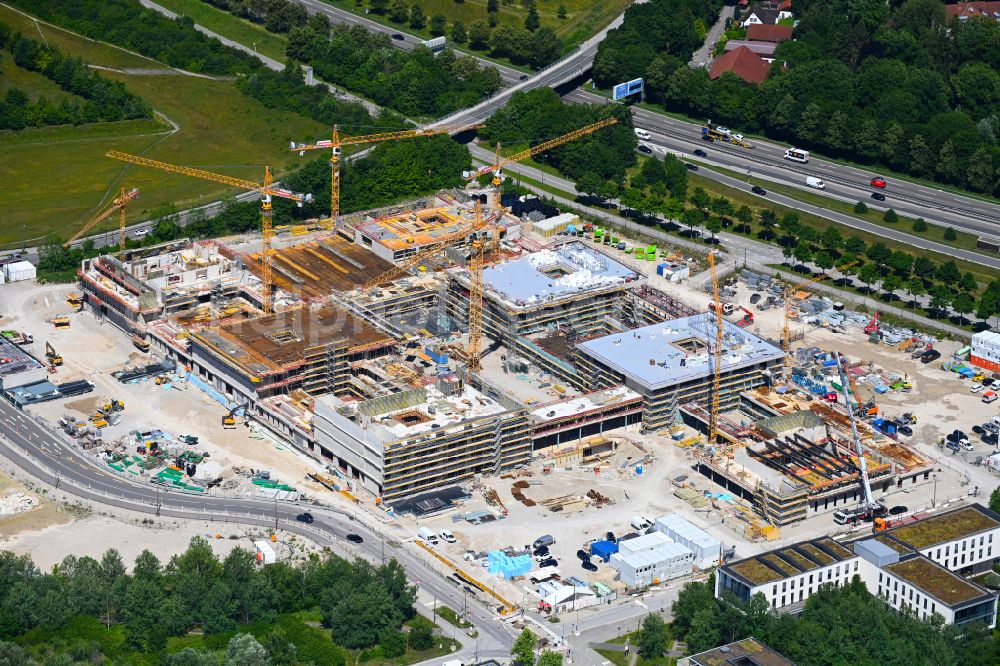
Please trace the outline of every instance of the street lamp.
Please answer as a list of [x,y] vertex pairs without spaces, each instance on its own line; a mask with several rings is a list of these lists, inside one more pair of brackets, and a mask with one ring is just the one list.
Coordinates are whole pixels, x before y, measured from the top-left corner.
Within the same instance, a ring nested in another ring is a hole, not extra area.
[[936,507],[936,489],[938,481],[938,476],[936,472],[932,476],[934,485],[932,506]]

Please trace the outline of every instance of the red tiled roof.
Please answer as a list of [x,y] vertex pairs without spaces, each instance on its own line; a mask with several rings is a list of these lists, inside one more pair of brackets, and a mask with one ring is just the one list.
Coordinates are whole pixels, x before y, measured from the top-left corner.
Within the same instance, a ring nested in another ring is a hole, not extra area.
[[714,61],[709,74],[710,79],[714,80],[726,72],[732,72],[746,82],[756,84],[763,82],[767,76],[769,64],[748,48],[742,45],[740,48],[727,52]]
[[792,0],[782,0],[778,7],[779,11],[791,11],[792,7]]
[[1000,1],[976,1],[972,2],[960,2],[956,4],[946,4],[945,9],[946,15],[950,17],[961,16],[973,17],[974,16],[986,16],[990,18],[994,18],[996,13],[1000,12]]
[[756,24],[752,24],[747,29],[746,39],[750,41],[760,41],[777,43],[791,39],[793,31],[792,26]]

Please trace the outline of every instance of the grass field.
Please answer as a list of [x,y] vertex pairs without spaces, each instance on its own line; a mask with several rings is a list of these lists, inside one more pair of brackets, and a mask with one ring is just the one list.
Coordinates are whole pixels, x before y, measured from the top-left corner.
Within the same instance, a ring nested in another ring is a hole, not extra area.
[[[629,5],[629,0],[538,0],[536,4],[542,27],[552,28],[568,50],[578,45],[607,25]],[[424,0],[422,4],[427,18],[439,13],[447,16],[449,27],[457,19],[462,19],[467,28],[474,21],[487,19],[487,0],[466,0],[460,4],[452,0]],[[527,11],[520,1],[509,4],[501,2],[499,16],[501,22],[523,24]],[[386,15],[380,16],[369,14],[367,18],[428,38],[431,36],[428,29],[418,30],[411,28],[406,24],[391,23]],[[365,6],[356,5],[354,0],[323,0],[328,4],[358,14],[364,14]],[[566,7],[566,19],[560,19],[557,14],[561,4]]]
[[[140,121],[73,127],[60,127],[0,133],[0,177],[8,184],[0,193],[0,204],[7,213],[0,224],[0,244],[39,239],[55,234],[66,238],[109,201],[109,193],[124,185],[141,189],[139,198],[128,214],[131,221],[142,219],[147,211],[165,202],[185,207],[211,201],[232,191],[213,183],[128,165],[103,157],[107,150],[114,149],[182,165],[197,166],[252,180],[262,179],[262,165],[269,164],[279,170],[300,160],[297,155],[287,150],[288,143],[327,135],[328,127],[293,113],[270,110],[239,93],[232,82],[180,75],[137,76],[104,71],[106,77],[119,80],[177,126],[176,130],[167,122]],[[116,67],[153,67],[150,61],[58,29],[42,26],[46,40],[67,52],[82,55],[92,64]],[[0,20],[12,24],[26,19],[0,5]]]
[[156,3],[180,15],[190,17],[193,21],[209,30],[234,41],[254,48],[262,54],[281,62],[285,62],[285,52],[287,41],[285,37],[267,31],[263,27],[218,9],[199,0],[156,0]]
[[10,88],[18,88],[25,92],[32,101],[42,96],[52,100],[59,100],[73,97],[73,95],[62,90],[58,85],[39,73],[26,70],[19,67],[15,64],[9,51],[0,50],[0,97],[5,95]]

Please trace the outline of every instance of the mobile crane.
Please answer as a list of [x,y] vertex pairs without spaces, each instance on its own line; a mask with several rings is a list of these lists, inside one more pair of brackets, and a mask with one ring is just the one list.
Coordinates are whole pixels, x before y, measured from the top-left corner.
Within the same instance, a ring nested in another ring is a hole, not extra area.
[[273,234],[272,216],[273,216],[271,197],[275,196],[291,200],[301,207],[303,203],[312,202],[312,195],[295,193],[273,184],[270,167],[264,166],[264,183],[259,183],[194,168],[175,165],[112,150],[107,152],[105,156],[134,164],[158,169],[172,173],[176,173],[224,184],[261,194],[262,234],[261,269],[262,290],[261,297],[262,310],[266,315],[273,312],[273,288],[271,254],[271,238]]
[[337,124],[333,128],[330,140],[323,140],[311,143],[299,143],[291,142],[290,149],[304,155],[305,151],[321,149],[331,149],[331,195],[330,224],[335,226],[340,210],[340,158],[343,146],[372,143],[459,132],[479,128],[482,124],[471,124],[469,125],[447,125],[365,135],[353,136],[341,136]]
[[857,508],[837,511],[834,515],[834,520],[839,524],[853,523],[862,520],[871,520],[885,514],[885,506],[874,499],[867,470],[867,465],[856,422],[854,411],[851,407],[849,388],[851,384],[843,367],[841,354],[837,353],[836,358],[841,387],[850,422],[852,439],[858,459],[858,465],[863,493],[863,501]]
[[67,249],[73,243],[98,224],[112,215],[115,211],[119,211],[119,253],[124,252],[125,246],[126,205],[137,197],[140,191],[136,188],[128,190],[122,187],[119,196],[115,198],[109,207],[92,218],[62,246]]

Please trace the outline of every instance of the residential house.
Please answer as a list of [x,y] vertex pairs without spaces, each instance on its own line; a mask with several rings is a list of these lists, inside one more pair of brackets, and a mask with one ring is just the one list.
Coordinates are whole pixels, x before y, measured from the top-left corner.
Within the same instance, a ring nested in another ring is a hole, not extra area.
[[744,45],[732,50],[715,59],[709,73],[709,78],[713,80],[718,79],[724,72],[731,72],[747,83],[758,84],[763,82],[767,77],[769,64],[752,50]]
[[747,28],[751,25],[773,25],[777,23],[779,19],[779,14],[778,3],[774,2],[756,2],[744,14],[741,21],[742,26]]
[[790,26],[776,25],[752,24],[747,29],[746,40],[757,42],[767,42],[775,44],[792,39],[794,29]]
[[1000,21],[1000,1],[995,0],[986,1],[961,2],[954,4],[945,4],[945,11],[946,17],[950,20],[957,17],[960,20],[967,20],[973,17],[981,17]]

